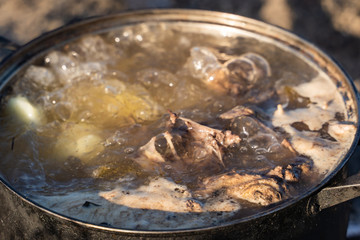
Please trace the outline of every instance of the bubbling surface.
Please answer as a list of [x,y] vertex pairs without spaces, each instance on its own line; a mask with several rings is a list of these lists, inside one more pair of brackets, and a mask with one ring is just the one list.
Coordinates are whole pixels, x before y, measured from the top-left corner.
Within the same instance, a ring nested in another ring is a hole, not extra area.
[[[184,32],[172,24],[149,23],[125,27],[104,33],[85,36],[41,56],[18,75],[10,93],[4,97],[1,114],[0,149],[2,153],[1,172],[4,179],[18,191],[41,205],[59,213],[92,223],[122,228],[153,230],[194,228],[216,225],[266,210],[271,205],[252,202],[242,195],[248,189],[234,195],[228,186],[217,187],[217,178],[231,173],[237,176],[255,177],[280,181],[279,190],[283,195],[281,201],[298,196],[323,179],[336,165],[349,149],[355,132],[355,123],[348,120],[343,101],[334,84],[323,74],[286,51],[266,43],[262,43],[250,38],[219,37],[209,33]],[[180,117],[219,131],[227,131],[241,139],[240,143],[226,146],[221,142],[219,152],[211,154],[194,135],[176,135],[191,142],[181,142],[187,151],[183,153],[176,147],[176,155],[186,163],[163,160],[162,156],[169,156],[166,130],[170,132],[172,138],[183,128],[175,128],[170,131],[168,110]],[[310,163],[311,171],[301,177],[294,173],[299,181],[293,184],[278,176],[266,175],[278,166],[289,166],[300,159]],[[220,117],[238,106],[245,106],[257,113],[226,118]],[[153,153],[143,147],[154,138],[155,143]],[[291,147],[286,148],[279,136],[288,141]],[[214,190],[207,193],[207,186],[214,186]]]

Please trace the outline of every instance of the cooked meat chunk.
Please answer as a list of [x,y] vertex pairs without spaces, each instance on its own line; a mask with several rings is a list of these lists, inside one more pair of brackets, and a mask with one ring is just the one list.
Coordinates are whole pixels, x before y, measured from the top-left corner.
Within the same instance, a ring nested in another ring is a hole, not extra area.
[[[237,106],[232,109],[220,115],[219,118],[225,120],[230,120],[231,123],[230,126],[235,132],[237,130],[234,128],[241,128],[248,127],[257,128],[255,133],[254,131],[254,135],[255,134],[259,131],[263,133],[268,133],[277,136],[278,134],[274,132],[271,128],[267,126],[258,119],[269,119],[269,117],[263,112],[259,109],[253,109],[249,107],[241,106]],[[245,123],[245,126],[241,125],[241,123]]]
[[179,117],[175,114],[170,112],[170,121],[174,130],[175,128],[182,129],[186,129],[187,133],[191,136],[194,141],[203,141],[206,143],[210,143],[211,147],[210,148],[219,158],[221,161],[221,157],[218,153],[220,152],[216,150],[222,147],[228,147],[233,144],[238,144],[242,139],[238,136],[233,134],[229,131],[223,131],[205,126],[195,122],[189,119]]
[[[270,118],[263,112],[259,109],[242,106],[237,106],[232,109],[220,115],[219,118],[225,121],[230,121],[229,126],[233,134],[239,135],[241,137],[245,140],[251,142],[255,140],[257,141],[262,136],[272,137],[274,139],[268,144],[279,144],[283,148],[290,152],[288,157],[295,156],[295,151],[289,142],[282,133],[275,132],[272,128],[265,125],[260,119],[266,120]],[[266,140],[262,142],[266,144]]]
[[271,75],[271,69],[269,63],[260,55],[250,52],[237,56],[229,55],[222,53],[215,49],[206,47],[201,47],[195,46],[190,51],[190,55],[185,66],[189,69],[191,76],[201,81],[210,89],[219,94],[228,94],[236,96],[243,95],[247,95],[251,102],[261,102],[267,99],[273,95],[275,91],[273,89],[268,80]]
[[311,167],[311,163],[304,161],[299,161],[298,163],[290,164],[284,167],[282,166],[277,166],[266,173],[261,174],[259,173],[243,173],[231,172],[206,178],[202,181],[202,188],[196,193],[203,197],[207,197],[219,191],[225,191],[229,196],[265,206],[274,203],[278,202],[288,197],[288,183],[298,182],[302,174],[307,175]]
[[303,175],[307,175],[312,167],[312,163],[308,162],[298,162],[296,163],[290,164],[284,167],[282,166],[278,166],[270,170],[266,175],[270,177],[276,177],[280,179],[284,180],[287,182],[298,182],[302,174]]
[[[258,91],[253,88],[256,83],[247,81],[250,76],[248,76],[241,74],[243,70],[238,66],[232,66],[238,63],[231,63],[225,67],[217,68],[208,74],[207,78],[203,79],[207,86],[209,88],[220,94],[228,94],[236,96],[242,94],[246,94],[252,102],[260,102],[264,101],[272,96],[276,92],[271,88],[261,89],[266,91],[262,91],[262,93],[257,95]],[[236,71],[236,67],[240,70]]]
[[233,134],[229,131],[223,131],[205,126],[195,122],[189,119],[180,117],[170,111],[170,118],[167,124],[169,130],[154,137],[146,144],[139,149],[135,158],[136,163],[137,162],[146,169],[151,170],[157,167],[162,163],[173,164],[173,166],[192,166],[198,168],[202,167],[217,168],[224,168],[223,157],[224,149],[231,145],[238,144],[242,139],[238,136]]
[[216,176],[211,177],[203,180],[203,189],[199,190],[198,194],[205,197],[211,195],[217,191],[222,190],[226,192],[229,196],[265,206],[274,203],[279,202],[283,197],[287,189],[285,184],[275,178],[269,177],[263,175],[255,174],[240,174],[235,172],[231,172]]

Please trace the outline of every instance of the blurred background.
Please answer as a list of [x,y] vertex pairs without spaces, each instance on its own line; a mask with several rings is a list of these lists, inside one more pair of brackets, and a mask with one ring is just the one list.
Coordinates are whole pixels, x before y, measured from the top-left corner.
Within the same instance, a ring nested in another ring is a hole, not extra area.
[[[285,28],[311,42],[331,56],[348,72],[356,84],[360,87],[360,0],[223,0],[219,1],[207,0],[100,0],[73,1],[69,0],[0,0],[0,35],[22,45],[45,32],[49,31],[69,23],[93,16],[117,13],[132,9],[157,8],[187,8],[212,10],[233,13],[256,19]],[[360,199],[353,201],[352,213],[350,217],[350,223],[348,231],[348,239],[360,239]],[[360,153],[350,162],[350,173],[357,173],[360,169]]]

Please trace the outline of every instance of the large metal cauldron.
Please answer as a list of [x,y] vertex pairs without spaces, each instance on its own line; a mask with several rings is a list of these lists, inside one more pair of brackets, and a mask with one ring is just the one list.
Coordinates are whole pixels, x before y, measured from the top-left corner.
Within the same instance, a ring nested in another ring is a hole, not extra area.
[[[346,178],[346,164],[354,153],[359,136],[359,129],[352,146],[344,158],[340,160],[338,165],[322,182],[300,197],[293,199],[259,214],[219,226],[197,229],[169,231],[142,231],[118,229],[86,223],[60,215],[42,207],[25,198],[9,186],[4,180],[0,179],[0,239],[135,239],[144,238],[161,239],[165,238],[188,239],[302,239],[345,239],[348,218],[349,204],[344,202],[360,195],[360,174]],[[15,51],[0,65],[0,76],[1,90],[5,87],[9,80],[34,57],[58,45],[84,34],[103,31],[121,26],[150,21],[189,23],[216,26],[220,34],[222,29],[241,31],[271,40],[273,44],[285,46],[289,51],[300,56],[318,67],[337,83],[342,94],[349,103],[349,108],[358,123],[358,97],[351,81],[338,65],[318,49],[305,41],[283,30],[257,21],[234,15],[216,12],[184,10],[149,10],[121,14],[91,19],[53,31],[34,40],[28,44],[19,48],[10,42],[2,46]]]

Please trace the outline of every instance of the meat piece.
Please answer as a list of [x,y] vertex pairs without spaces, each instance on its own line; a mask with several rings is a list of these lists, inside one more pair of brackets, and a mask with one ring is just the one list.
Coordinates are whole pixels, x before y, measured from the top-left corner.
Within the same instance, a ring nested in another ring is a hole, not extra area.
[[173,128],[186,129],[187,133],[192,137],[194,141],[201,141],[207,144],[210,144],[210,150],[214,152],[222,162],[222,158],[220,154],[221,152],[221,147],[229,147],[230,145],[237,144],[241,141],[240,137],[231,133],[231,131],[223,131],[205,126],[195,122],[189,119],[179,117],[175,114],[170,112],[170,121]]
[[224,191],[227,195],[237,199],[241,199],[264,206],[281,201],[287,197],[288,191],[288,184],[291,183],[298,182],[302,175],[307,175],[312,166],[312,164],[304,159],[298,159],[298,161],[292,164],[285,166],[277,166],[269,171],[264,173],[238,173],[234,171],[232,172],[206,178],[202,182],[202,188],[196,193],[204,198],[206,198],[220,191]]
[[139,163],[144,169],[153,170],[163,163],[167,163],[175,167],[184,167],[184,164],[188,166],[192,166],[196,168],[224,168],[223,157],[224,149],[232,145],[238,144],[242,139],[238,136],[233,134],[229,131],[223,131],[205,126],[195,122],[189,119],[180,117],[170,111],[170,118],[167,124],[168,130],[154,137],[146,144],[139,148],[135,161]]
[[300,161],[292,164],[290,164],[284,167],[282,166],[278,166],[270,170],[266,175],[267,176],[272,177],[276,177],[283,180],[287,182],[297,182],[299,181],[301,176],[304,175],[308,175],[310,170],[312,167],[312,163],[305,161]]
[[254,83],[249,84],[244,77],[235,76],[229,69],[225,67],[220,67],[222,68],[217,68],[210,72],[206,78],[202,79],[205,83],[209,89],[211,89],[216,92],[220,94],[229,94],[234,96],[238,96],[240,95],[245,96],[251,102],[257,103],[262,102],[274,95],[276,91],[269,87],[261,89],[261,95],[259,90],[254,89]]
[[[271,69],[269,63],[264,58],[257,54],[249,52],[238,56],[231,56],[224,53],[220,53],[218,50],[206,47],[195,46],[190,51],[190,55],[185,66],[188,69],[191,76],[202,81],[208,88],[220,94],[229,94],[237,96],[241,95],[242,96],[246,95],[245,98],[253,100],[255,102],[261,102],[265,100],[275,92],[270,85],[270,81],[267,81],[271,74]],[[254,86],[259,87],[261,81],[261,94],[255,90]]]
[[283,135],[276,132],[271,128],[262,123],[259,119],[266,120],[270,118],[263,112],[259,109],[255,108],[253,109],[249,107],[241,106],[237,106],[232,109],[220,115],[219,118],[226,121],[230,121],[230,128],[234,134],[236,134],[246,139],[251,142],[253,138],[258,138],[262,135],[272,136],[276,139],[280,146],[290,151],[295,156],[296,152],[287,139]]
[[274,203],[279,202],[283,197],[287,189],[286,185],[275,178],[265,176],[257,174],[241,174],[234,172],[228,173],[204,179],[202,183],[203,189],[197,192],[200,196],[207,197],[222,189],[226,194],[234,198],[244,200],[265,206]]
[[[237,106],[232,109],[220,115],[219,118],[225,120],[229,120],[231,121],[231,125],[235,125],[237,120],[242,119],[240,118],[248,117],[252,118],[259,129],[259,131],[263,132],[264,133],[268,133],[273,135],[277,135],[274,131],[259,120],[259,119],[263,119],[266,120],[270,118],[263,112],[261,110],[254,107],[252,108],[244,106]],[[237,126],[232,126],[235,127]]]

